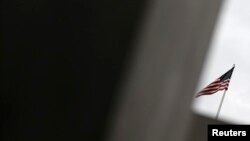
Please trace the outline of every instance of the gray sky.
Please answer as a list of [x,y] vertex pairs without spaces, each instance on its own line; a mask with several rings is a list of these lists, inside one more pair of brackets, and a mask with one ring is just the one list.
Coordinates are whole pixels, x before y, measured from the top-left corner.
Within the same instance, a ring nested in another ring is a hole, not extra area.
[[[246,124],[250,124],[250,64],[249,60],[250,56],[250,0],[225,0],[219,17],[210,48],[209,54],[208,54],[199,83],[197,87],[197,92],[212,82],[231,68],[234,63],[236,66],[230,82],[229,90],[227,91],[222,108],[220,114],[219,119],[234,123]],[[222,91],[209,96],[203,96],[194,99],[193,110],[197,113],[208,116],[214,118],[218,109],[221,98],[222,98],[223,93]]]

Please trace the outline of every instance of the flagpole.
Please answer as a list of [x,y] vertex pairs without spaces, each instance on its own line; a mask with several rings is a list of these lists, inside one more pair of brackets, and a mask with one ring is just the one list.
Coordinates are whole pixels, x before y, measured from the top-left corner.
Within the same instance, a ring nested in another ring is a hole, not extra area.
[[217,113],[215,119],[218,120],[219,114],[222,106],[223,100],[224,102],[225,95],[227,90],[225,90],[223,94],[223,96],[220,103]]

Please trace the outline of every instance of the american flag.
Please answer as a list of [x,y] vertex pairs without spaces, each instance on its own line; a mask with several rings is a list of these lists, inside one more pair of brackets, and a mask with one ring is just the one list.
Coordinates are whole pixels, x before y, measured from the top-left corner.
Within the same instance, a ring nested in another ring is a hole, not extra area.
[[229,85],[232,74],[235,67],[235,64],[233,67],[224,74],[217,79],[213,82],[211,83],[206,87],[199,92],[196,96],[197,97],[204,95],[211,95],[219,91],[225,90],[226,92],[228,89]]

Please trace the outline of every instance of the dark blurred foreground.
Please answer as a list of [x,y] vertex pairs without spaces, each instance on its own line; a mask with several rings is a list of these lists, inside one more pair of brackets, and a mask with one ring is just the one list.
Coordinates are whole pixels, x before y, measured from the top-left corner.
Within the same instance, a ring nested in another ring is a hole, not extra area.
[[[1,24],[2,33],[1,42],[1,83],[0,116],[1,128],[0,137],[2,141],[19,141],[70,140],[100,141],[104,140],[119,141],[148,141],[181,140],[186,137],[186,128],[191,127],[189,120],[193,119],[188,108],[203,62],[220,5],[220,1],[193,0],[189,1],[179,0],[158,0],[154,1],[136,0],[118,0],[98,1],[92,0],[46,1],[42,0],[14,1],[2,0],[2,11]],[[198,128],[193,123],[195,133]],[[176,135],[176,130],[180,135],[177,139]],[[185,113],[187,118],[181,119]],[[201,121],[204,126],[207,122]],[[191,123],[200,122],[195,120]]]

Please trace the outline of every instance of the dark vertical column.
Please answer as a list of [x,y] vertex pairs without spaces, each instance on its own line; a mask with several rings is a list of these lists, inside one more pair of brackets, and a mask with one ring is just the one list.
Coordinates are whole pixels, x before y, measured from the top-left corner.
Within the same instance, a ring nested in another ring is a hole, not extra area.
[[134,36],[145,2],[142,0],[124,0],[120,1],[110,0],[106,1],[88,0],[60,0],[56,1],[32,0],[23,1],[17,0],[2,0],[1,39],[1,65],[0,69],[2,86],[1,92],[1,139],[8,141],[24,141],[65,140],[69,141],[84,140],[92,141],[97,140],[101,140],[105,131],[106,119],[113,101],[116,87],[122,74],[127,57],[130,53],[132,40]]

